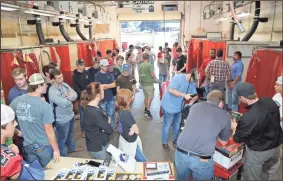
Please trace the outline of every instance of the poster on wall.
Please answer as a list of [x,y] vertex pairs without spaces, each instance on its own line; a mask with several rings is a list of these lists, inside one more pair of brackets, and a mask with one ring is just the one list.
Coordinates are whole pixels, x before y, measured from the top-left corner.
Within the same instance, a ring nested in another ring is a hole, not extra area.
[[154,12],[154,1],[133,1],[133,5],[132,9],[134,13],[145,13]]

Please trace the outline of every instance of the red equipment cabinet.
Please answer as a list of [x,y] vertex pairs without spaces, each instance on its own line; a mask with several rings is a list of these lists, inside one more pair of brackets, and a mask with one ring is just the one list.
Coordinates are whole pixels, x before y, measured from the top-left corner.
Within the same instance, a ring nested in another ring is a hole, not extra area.
[[[278,48],[279,49],[273,48],[262,48],[254,51],[252,58],[251,58],[247,72],[246,82],[248,82],[254,85],[256,91],[258,96],[261,97],[273,97],[275,93],[274,86],[276,81],[278,77],[282,75],[282,49]],[[239,113],[240,112],[242,113],[246,111],[243,104],[241,104]]]

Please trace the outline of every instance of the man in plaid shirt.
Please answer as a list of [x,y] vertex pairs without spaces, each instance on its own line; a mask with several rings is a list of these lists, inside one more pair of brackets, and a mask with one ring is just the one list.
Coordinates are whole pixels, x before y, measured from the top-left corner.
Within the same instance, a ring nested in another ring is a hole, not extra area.
[[225,93],[226,82],[228,85],[231,80],[231,68],[228,62],[222,60],[223,54],[223,50],[219,49],[218,51],[217,49],[217,56],[216,60],[212,60],[208,65],[206,69],[206,74],[207,74],[206,78],[207,82],[209,80],[211,81],[209,82],[211,91],[216,90],[223,91],[221,92]]

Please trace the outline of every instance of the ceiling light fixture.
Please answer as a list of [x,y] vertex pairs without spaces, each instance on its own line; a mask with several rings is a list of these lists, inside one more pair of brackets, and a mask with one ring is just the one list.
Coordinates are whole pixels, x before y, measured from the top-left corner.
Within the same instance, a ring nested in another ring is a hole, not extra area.
[[242,13],[235,15],[239,18],[249,16],[251,14],[248,12],[242,12]]
[[76,17],[67,16],[63,15],[60,15],[58,18],[66,19],[71,20],[76,20]]
[[46,11],[39,10],[27,9],[29,10],[25,10],[24,13],[36,15],[48,16],[49,17],[60,15],[58,13]]
[[7,7],[5,7],[1,6],[1,10],[8,11],[14,11],[18,9]]
[[1,3],[1,10],[8,11],[14,11],[19,9],[21,7],[14,5],[5,3]]
[[229,19],[225,17],[219,17],[221,18],[217,18],[216,21],[224,21]]

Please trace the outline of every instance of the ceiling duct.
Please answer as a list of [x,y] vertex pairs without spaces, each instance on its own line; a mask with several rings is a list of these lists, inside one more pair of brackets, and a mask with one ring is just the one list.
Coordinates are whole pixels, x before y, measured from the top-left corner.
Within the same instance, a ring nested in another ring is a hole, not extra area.
[[249,40],[255,32],[258,26],[259,22],[268,22],[268,18],[264,17],[266,18],[261,18],[259,17],[260,15],[261,2],[259,1],[255,1],[255,9],[254,20],[252,25],[248,32],[243,38],[241,41],[249,41]]
[[[62,35],[67,42],[71,42],[75,41],[71,39],[65,30],[64,25],[64,21],[62,17],[63,16],[59,17],[59,22],[53,22],[52,25],[55,26],[59,26],[60,31]],[[62,15],[65,13],[61,11],[60,14]]]
[[76,31],[81,38],[83,40],[87,40],[87,39],[83,34],[80,29],[80,23],[79,19],[80,15],[81,12],[80,12],[75,16],[77,17],[76,22]]
[[89,39],[91,40],[92,39],[92,35],[93,31],[92,33],[92,27],[93,25],[90,17],[87,18],[91,21],[89,21],[89,25],[84,25],[84,28],[89,28]]
[[39,15],[34,15],[35,19],[36,20],[27,20],[27,24],[30,25],[34,25],[36,26],[36,30],[38,37],[40,45],[41,44],[46,44],[45,38],[43,33],[42,28],[41,19]]

